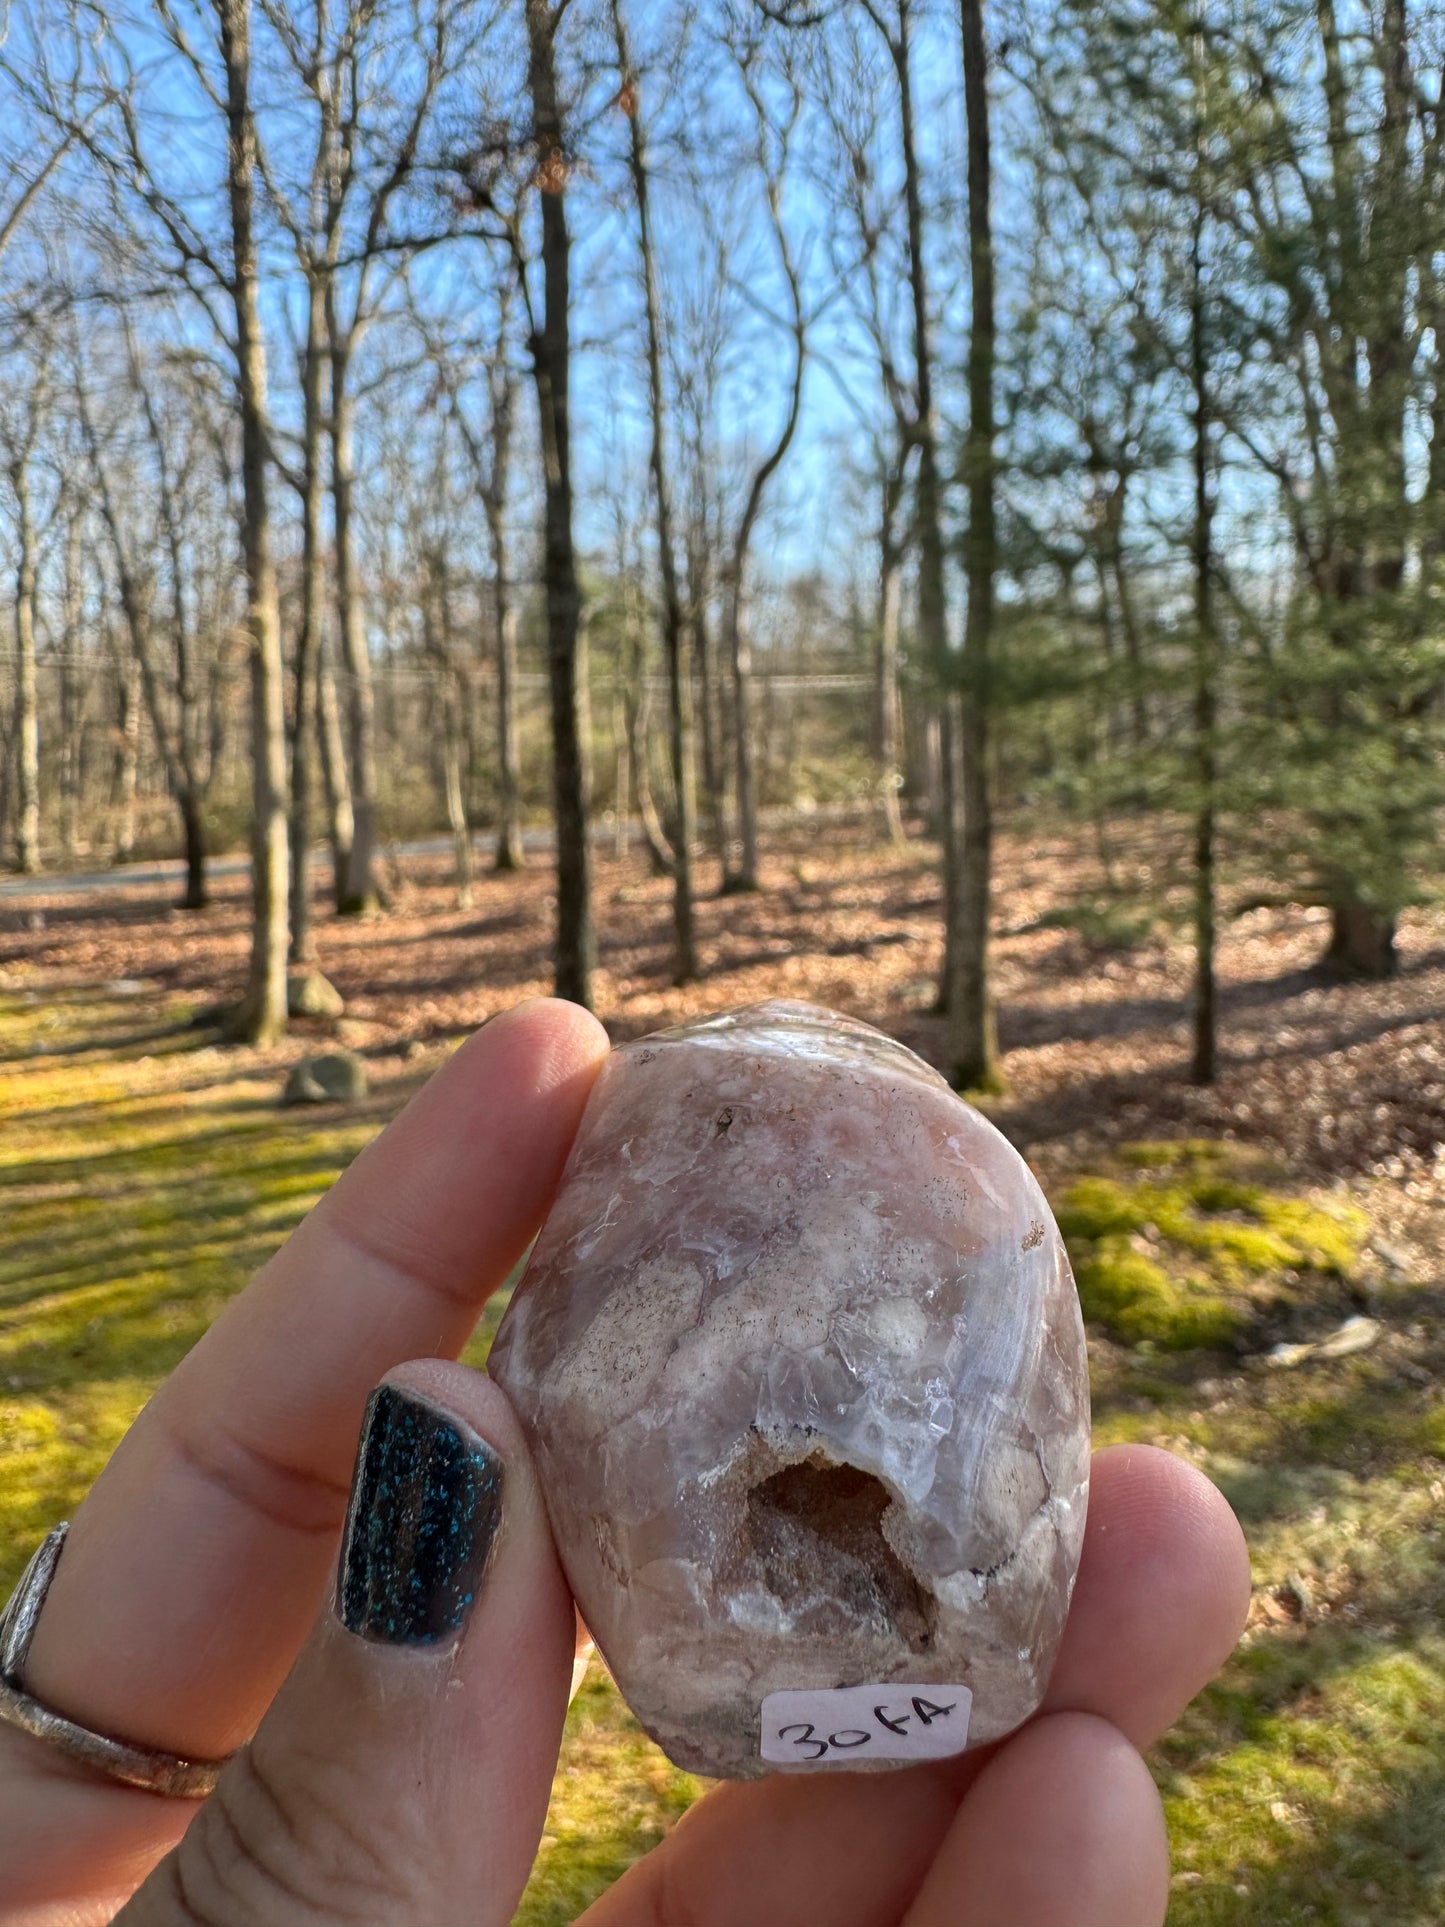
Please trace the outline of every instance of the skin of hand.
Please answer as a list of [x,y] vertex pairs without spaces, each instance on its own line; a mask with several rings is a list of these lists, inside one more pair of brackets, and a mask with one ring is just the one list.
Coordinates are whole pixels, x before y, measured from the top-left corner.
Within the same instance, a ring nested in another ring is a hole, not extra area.
[[[544,1216],[608,1040],[577,1007],[539,999],[500,1016],[467,1043],[356,1162],[156,1394],[78,1510],[25,1666],[28,1691],[94,1729],[200,1759],[235,1754],[208,1800],[169,1799],[107,1781],[19,1731],[0,1726],[0,1921],[78,1927],[117,1918],[128,1926],[507,1923],[540,1839],[577,1649],[575,1618],[523,1440],[500,1388],[452,1361]],[[1234,1515],[1207,1479],[1167,1453],[1131,1446],[1096,1454],[1084,1554],[1064,1645],[1042,1710],[1023,1730],[989,1751],[884,1775],[789,1776],[716,1788],[582,1917],[589,1927],[1000,1927],[1133,1927],[1164,1920],[1168,1857],[1159,1800],[1140,1755],[1228,1657],[1248,1608],[1248,1559]],[[440,1445],[426,1458],[449,1495],[465,1485],[479,1553],[444,1590],[456,1619],[423,1641],[387,1583],[382,1425],[369,1425],[358,1501],[347,1518],[358,1435],[366,1412],[390,1411]],[[335,1584],[344,1526],[346,1583]]]

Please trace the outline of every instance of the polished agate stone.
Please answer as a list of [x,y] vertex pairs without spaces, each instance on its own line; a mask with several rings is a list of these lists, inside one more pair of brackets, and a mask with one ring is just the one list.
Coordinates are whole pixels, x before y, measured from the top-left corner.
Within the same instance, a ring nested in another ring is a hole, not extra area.
[[494,1344],[490,1368],[516,1405],[537,1458],[559,1552],[581,1612],[635,1715],[679,1766],[735,1779],[778,1770],[760,1757],[761,1706],[777,1690],[953,1681],[972,1691],[970,1746],[1007,1734],[1038,1707],[1062,1634],[1081,1546],[1087,1490],[1088,1403],[1084,1333],[1067,1257],[1042,1192],[1017,1151],[917,1056],[864,1024],[803,1003],[769,1002],[666,1030],[615,1050],[601,1072],[557,1196]]

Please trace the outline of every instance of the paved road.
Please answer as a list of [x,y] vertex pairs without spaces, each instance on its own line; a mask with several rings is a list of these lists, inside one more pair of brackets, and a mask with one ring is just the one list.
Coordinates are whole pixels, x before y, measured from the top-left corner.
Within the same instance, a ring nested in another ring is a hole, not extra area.
[[[181,859],[161,859],[84,873],[49,872],[38,877],[0,878],[0,902],[15,902],[42,896],[94,894],[129,887],[180,884],[186,867]],[[404,857],[450,855],[453,847],[451,836],[436,836],[387,846]],[[812,824],[835,823],[866,817],[868,813],[846,805],[827,805],[807,812],[806,820]],[[207,875],[217,877],[249,873],[249,855],[233,854],[210,858]],[[524,852],[543,853],[553,850],[556,835],[549,827],[524,831],[522,838]],[[798,823],[799,813],[781,807],[761,811],[761,823],[767,827]],[[589,831],[592,842],[614,848],[617,833],[611,825],[593,822]],[[489,832],[476,832],[472,841],[480,859],[489,858],[495,841]],[[312,867],[330,875],[330,852],[322,845],[312,850]],[[641,836],[640,825],[633,824],[628,833],[635,842]]]
[[[95,894],[123,888],[175,884],[178,889],[186,869],[181,859],[161,859],[115,867],[108,870],[74,874],[54,872],[35,877],[16,877],[0,880],[0,901],[14,902],[42,896]],[[452,853],[452,839],[448,836],[416,840],[395,846],[400,856],[409,857]],[[250,860],[248,855],[233,854],[214,857],[207,864],[208,877],[219,877],[249,873]],[[546,829],[527,831],[523,837],[524,851],[547,851],[553,847],[553,833]],[[330,852],[322,846],[312,851],[312,869],[330,872]],[[484,859],[491,854],[493,838],[480,832],[473,838],[479,857]]]

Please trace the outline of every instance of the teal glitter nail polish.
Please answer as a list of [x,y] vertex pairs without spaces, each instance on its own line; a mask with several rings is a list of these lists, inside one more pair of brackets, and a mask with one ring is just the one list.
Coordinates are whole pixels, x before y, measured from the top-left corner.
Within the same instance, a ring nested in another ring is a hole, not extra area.
[[375,1391],[368,1403],[342,1547],[337,1593],[338,1616],[350,1631],[367,1638],[393,1644],[437,1644],[459,1632],[481,1588],[502,1512],[503,1462],[490,1446],[434,1405],[406,1389],[386,1384]]

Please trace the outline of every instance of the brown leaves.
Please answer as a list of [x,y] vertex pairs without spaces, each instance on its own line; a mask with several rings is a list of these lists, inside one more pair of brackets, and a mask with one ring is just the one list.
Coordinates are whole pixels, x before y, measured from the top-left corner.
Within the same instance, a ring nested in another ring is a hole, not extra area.
[[[1045,1169],[1076,1170],[1117,1142],[1172,1136],[1228,1137],[1258,1144],[1307,1181],[1353,1174],[1387,1177],[1404,1197],[1437,1195],[1445,1164],[1445,915],[1417,910],[1402,919],[1400,976],[1378,985],[1335,983],[1314,969],[1326,935],[1325,913],[1306,907],[1263,907],[1223,924],[1219,957],[1222,1069],[1217,1086],[1200,1091],[1185,1084],[1190,958],[1186,939],[1163,918],[1139,948],[1105,953],[1044,918],[1078,900],[1086,862],[1075,840],[1003,841],[996,885],[995,972],[1009,1096],[991,1107],[998,1120]],[[835,1005],[890,1030],[927,1057],[942,1052],[942,1020],[931,1013],[940,954],[939,889],[932,849],[916,844],[901,854],[868,841],[860,826],[824,825],[773,837],[759,896],[699,899],[696,916],[703,981],[679,991],[670,985],[670,887],[636,858],[597,861],[595,895],[601,954],[594,999],[615,1036],[629,1036],[687,1016],[780,994]],[[355,925],[318,908],[319,965],[348,999],[343,1039],[382,1055],[466,1031],[499,1007],[550,988],[551,871],[539,864],[514,877],[480,877],[472,910],[459,912],[442,856],[404,857],[406,887],[389,916]],[[248,940],[244,878],[219,877],[217,906],[204,916],[173,911],[170,884],[73,897],[62,890],[0,908],[0,973],[40,971],[49,982],[139,977],[205,1001],[240,990]]]

